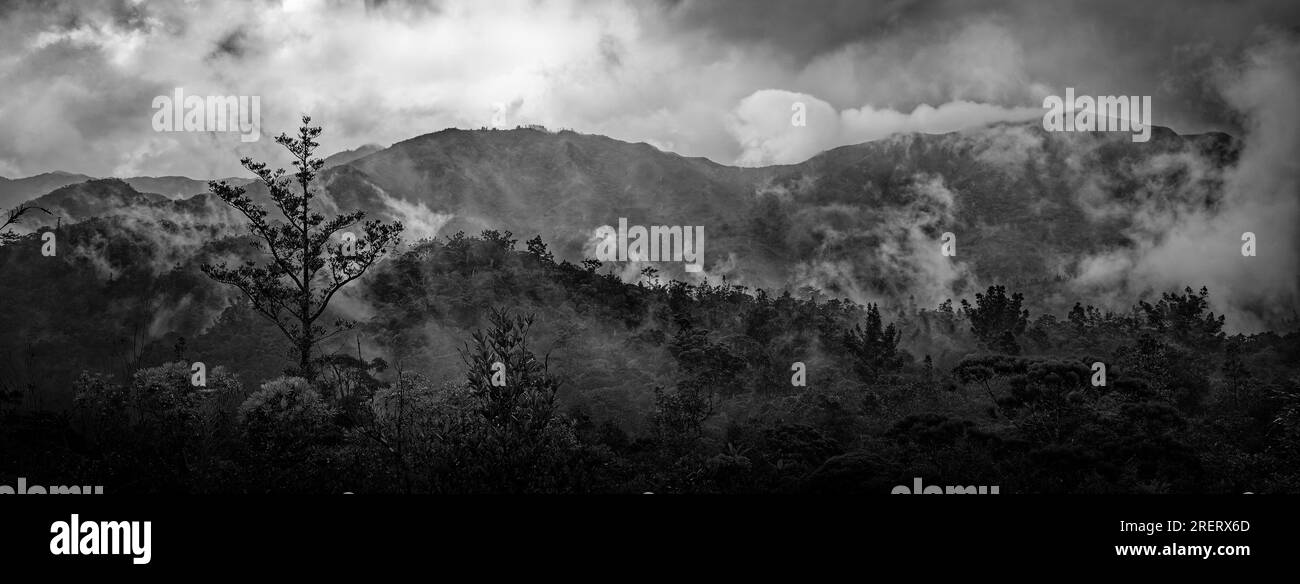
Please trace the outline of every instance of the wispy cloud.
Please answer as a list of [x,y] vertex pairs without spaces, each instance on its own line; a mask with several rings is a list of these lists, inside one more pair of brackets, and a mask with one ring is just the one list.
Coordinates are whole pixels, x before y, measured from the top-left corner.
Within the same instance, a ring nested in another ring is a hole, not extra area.
[[[0,8],[0,128],[0,169],[12,176],[62,169],[97,175],[176,174],[204,177],[242,175],[238,157],[275,155],[270,139],[245,145],[229,134],[156,134],[150,126],[150,99],[182,86],[190,95],[260,95],[266,132],[290,130],[302,112],[326,124],[325,148],[338,151],[374,141],[390,143],[450,126],[488,126],[501,103],[509,124],[538,123],[655,144],[662,148],[727,163],[789,160],[812,150],[900,131],[928,131],[1021,113],[1045,93],[1072,86],[1094,94],[1155,95],[1157,123],[1185,131],[1234,126],[1235,118],[1211,82],[1215,61],[1246,52],[1256,27],[1295,24],[1300,8],[1289,2],[1251,2],[1249,7],[1213,4],[1186,11],[1176,2],[1159,2],[1138,11],[1123,3],[1081,4],[1063,1],[975,5],[964,2],[596,2],[587,0],[391,2],[333,0],[143,1],[15,3]],[[764,130],[762,118],[789,119],[789,109],[767,112],[771,89],[801,96],[835,114],[825,133],[805,140]],[[1122,8],[1131,18],[1102,20]]]

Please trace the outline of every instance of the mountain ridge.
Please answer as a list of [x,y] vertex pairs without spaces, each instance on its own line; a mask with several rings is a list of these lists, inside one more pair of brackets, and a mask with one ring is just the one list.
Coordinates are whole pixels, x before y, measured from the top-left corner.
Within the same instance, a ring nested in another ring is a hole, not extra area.
[[[811,287],[862,302],[912,297],[929,306],[992,282],[1044,288],[1036,298],[1048,297],[1081,274],[1088,259],[1139,245],[1132,237],[1133,216],[1154,201],[1177,204],[1210,204],[1221,194],[1222,171],[1235,164],[1241,145],[1234,137],[1219,133],[1182,135],[1156,127],[1149,143],[1132,143],[1127,133],[1053,133],[1033,123],[1003,124],[940,134],[910,133],[831,149],[796,164],[744,168],[659,150],[652,145],[569,131],[444,129],[405,140],[321,171],[322,211],[364,209],[374,218],[404,222],[408,241],[460,232],[510,231],[522,239],[541,236],[558,258],[577,262],[594,256],[596,230],[625,218],[630,225],[705,226],[704,278],[779,291]],[[163,201],[118,195],[121,208],[83,196],[59,208],[71,211],[63,221],[126,213],[137,207],[159,213],[177,212]],[[617,262],[608,266],[629,282],[637,279],[643,268],[654,267],[664,278],[692,279],[680,263]],[[214,220],[240,220],[210,196],[188,198],[187,221],[212,212]],[[959,235],[961,252],[952,261],[938,257],[939,240],[945,232]],[[269,203],[264,185],[240,178],[251,197]]]

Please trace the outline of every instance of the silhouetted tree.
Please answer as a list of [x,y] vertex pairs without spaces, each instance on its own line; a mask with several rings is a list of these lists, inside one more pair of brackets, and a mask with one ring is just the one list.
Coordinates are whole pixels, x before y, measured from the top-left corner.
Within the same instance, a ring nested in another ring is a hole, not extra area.
[[1231,389],[1234,403],[1240,400],[1243,387],[1251,377],[1251,373],[1243,358],[1244,346],[1246,341],[1239,335],[1234,337],[1227,343],[1224,362],[1221,369]]
[[1022,310],[1023,297],[1019,292],[1008,297],[1004,286],[990,286],[985,294],[976,293],[976,302],[973,306],[965,300],[961,300],[962,310],[970,321],[972,332],[991,350],[1008,354],[1019,354],[1019,347],[1015,337],[1023,334],[1028,324],[1028,310]]
[[1197,293],[1187,286],[1184,294],[1165,292],[1157,303],[1139,302],[1139,306],[1146,318],[1146,325],[1158,332],[1163,333],[1184,344],[1200,347],[1216,347],[1223,339],[1222,329],[1226,318],[1209,311],[1208,290],[1205,286]]
[[533,323],[533,316],[511,315],[508,311],[493,309],[488,316],[490,328],[472,333],[472,343],[462,350],[462,357],[469,369],[467,379],[471,392],[477,399],[481,415],[494,427],[507,442],[532,440],[550,424],[555,413],[555,395],[559,385],[556,379],[549,373],[546,361],[537,359],[528,346],[528,335]]
[[864,380],[870,380],[880,372],[897,369],[902,363],[897,347],[902,335],[892,323],[885,326],[876,304],[867,304],[865,327],[860,324],[845,332],[844,344],[850,355],[854,357],[859,376]]
[[226,181],[208,183],[211,192],[242,213],[250,221],[250,231],[261,240],[254,245],[269,254],[270,261],[261,266],[252,261],[233,269],[224,264],[202,266],[203,271],[216,281],[236,286],[248,297],[254,309],[273,322],[294,343],[299,359],[298,373],[309,381],[315,379],[315,369],[311,355],[314,346],[321,341],[350,327],[352,323],[337,321],[332,331],[317,324],[335,294],[343,287],[359,277],[400,240],[401,223],[384,224],[373,220],[364,223],[363,233],[355,236],[354,253],[347,254],[344,245],[329,247],[330,240],[335,234],[361,223],[366,213],[355,211],[328,219],[310,208],[315,195],[311,185],[324,163],[323,159],[311,157],[320,143],[315,141],[322,128],[309,126],[310,117],[304,115],[297,139],[281,134],[275,141],[292,153],[297,171],[288,179],[284,169],[268,170],[266,164],[244,157],[241,164],[261,180],[285,221],[268,220],[268,210],[247,195],[242,187],[229,185]]

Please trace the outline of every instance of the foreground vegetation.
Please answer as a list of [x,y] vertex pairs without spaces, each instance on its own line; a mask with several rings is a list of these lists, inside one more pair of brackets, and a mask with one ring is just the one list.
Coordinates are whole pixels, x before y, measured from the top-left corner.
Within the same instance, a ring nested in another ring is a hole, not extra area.
[[[1300,384],[1297,334],[1225,335],[1223,318],[1208,311],[1208,291],[1188,289],[1117,314],[1082,305],[1062,316],[1029,314],[1023,297],[996,285],[970,299],[933,308],[864,306],[807,292],[777,295],[732,285],[662,282],[650,271],[640,284],[625,284],[598,262],[556,262],[539,238],[519,249],[509,232],[423,242],[377,267],[362,295],[373,312],[356,330],[383,358],[342,349],[318,355],[319,376],[312,382],[266,369],[288,366],[292,349],[242,303],[229,304],[215,324],[187,341],[173,334],[143,350],[132,372],[84,371],[73,382],[69,408],[34,407],[21,390],[7,390],[0,428],[0,470],[46,483],[103,483],[107,492],[345,492],[884,493],[919,476],[926,484],[999,485],[1002,493],[1209,492],[1300,492]],[[204,388],[192,386],[190,363],[198,355],[211,365]],[[1106,386],[1091,384],[1093,362],[1107,364]],[[806,367],[807,386],[791,385],[795,361]],[[492,383],[495,362],[505,364],[505,386]],[[461,345],[449,362],[444,352],[451,340]]]

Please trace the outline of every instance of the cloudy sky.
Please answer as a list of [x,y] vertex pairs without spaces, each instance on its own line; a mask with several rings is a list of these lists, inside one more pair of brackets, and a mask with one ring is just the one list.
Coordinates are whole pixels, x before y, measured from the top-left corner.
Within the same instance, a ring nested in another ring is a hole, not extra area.
[[[1258,55],[1260,47],[1294,42],[1300,31],[1300,2],[1186,2],[1182,0],[1074,2],[698,0],[677,1],[479,0],[424,2],[343,0],[183,1],[118,0],[51,2],[19,1],[0,5],[0,176],[17,177],[60,169],[100,176],[183,175],[204,178],[245,174],[237,163],[241,155],[267,156],[275,146],[269,138],[245,145],[232,133],[158,133],[152,128],[153,98],[182,87],[188,95],[260,95],[263,130],[269,135],[292,129],[299,115],[307,112],[325,127],[324,149],[331,152],[371,143],[387,144],[444,128],[537,123],[610,136],[729,164],[751,165],[800,161],[823,149],[906,131],[947,131],[992,121],[1039,118],[1043,97],[1073,87],[1083,95],[1152,95],[1155,123],[1183,132],[1248,130],[1224,81]],[[791,103],[806,103],[808,127],[791,127]]]

